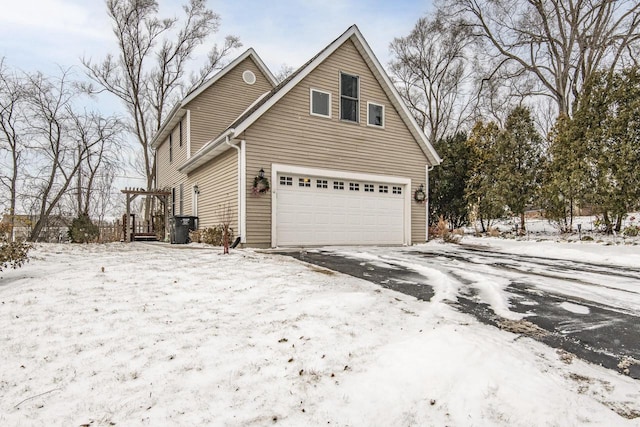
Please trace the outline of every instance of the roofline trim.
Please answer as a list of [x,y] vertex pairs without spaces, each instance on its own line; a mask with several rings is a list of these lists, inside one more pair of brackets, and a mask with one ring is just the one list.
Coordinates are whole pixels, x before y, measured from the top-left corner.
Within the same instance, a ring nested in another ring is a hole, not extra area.
[[367,54],[371,59],[379,74],[391,92],[392,96],[396,101],[398,105],[415,131],[414,135],[425,145],[427,150],[432,156],[431,161],[436,162],[431,166],[439,164],[443,161],[442,160],[428,140],[423,130],[418,124],[400,95],[395,86],[380,63],[364,37],[362,35],[356,26],[355,33],[357,38],[365,50]]
[[406,124],[412,134],[416,139],[425,153],[432,165],[440,164],[442,160],[433,147],[428,141],[423,131],[419,126],[395,87],[356,25],[352,25],[339,37],[329,45],[312,61],[292,79],[280,89],[269,99],[244,120],[235,126],[236,136],[242,133],[283,97],[302,80],[307,76],[349,39],[354,36],[370,58],[379,76],[378,79],[382,78],[382,83],[389,88],[390,96],[400,110]]
[[277,81],[272,73],[253,48],[249,48],[242,54],[237,57],[209,79],[182,99],[178,104],[176,104],[152,139],[151,144],[151,148],[157,148],[165,138],[168,124],[173,121],[175,115],[182,110],[184,111],[183,107],[193,100],[217,81],[219,80],[243,61],[249,57],[252,58],[262,72],[267,78],[273,87],[277,86]]
[[217,81],[219,80],[243,61],[249,57],[252,57],[260,69],[274,87],[277,85],[277,81],[274,76],[253,48],[249,48],[242,54],[228,64],[221,70],[190,93],[181,101],[181,106],[184,106],[190,102],[198,96]]
[[357,27],[353,25],[338,38],[328,46],[312,61],[292,79],[286,84],[266,102],[262,105],[242,122],[235,127],[238,134],[244,131],[284,96],[303,79],[308,75],[319,65],[327,59],[331,54],[357,31]]
[[182,173],[189,173],[211,160],[214,156],[207,156],[207,154],[211,152],[223,144],[226,139],[232,140],[236,129],[230,128],[216,138],[208,142],[193,155],[183,165],[178,168],[178,171]]

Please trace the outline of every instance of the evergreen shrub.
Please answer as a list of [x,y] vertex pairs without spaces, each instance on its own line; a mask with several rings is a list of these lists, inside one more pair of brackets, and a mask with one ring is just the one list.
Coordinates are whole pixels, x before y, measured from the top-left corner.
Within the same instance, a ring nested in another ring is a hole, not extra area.
[[93,223],[87,214],[82,214],[73,220],[69,228],[68,233],[70,240],[74,243],[86,243],[96,241],[99,236],[99,227]]

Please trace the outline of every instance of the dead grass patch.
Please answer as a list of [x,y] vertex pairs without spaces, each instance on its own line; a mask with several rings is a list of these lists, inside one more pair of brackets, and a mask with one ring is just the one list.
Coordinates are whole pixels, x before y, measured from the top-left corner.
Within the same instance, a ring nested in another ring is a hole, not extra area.
[[309,268],[314,271],[316,272],[330,276],[333,276],[337,274],[335,271],[324,268],[317,266],[313,265],[309,265]]
[[503,319],[498,322],[498,326],[502,329],[510,332],[527,336],[535,338],[541,338],[547,336],[549,332],[539,327],[533,323],[524,319],[520,320],[515,320]]

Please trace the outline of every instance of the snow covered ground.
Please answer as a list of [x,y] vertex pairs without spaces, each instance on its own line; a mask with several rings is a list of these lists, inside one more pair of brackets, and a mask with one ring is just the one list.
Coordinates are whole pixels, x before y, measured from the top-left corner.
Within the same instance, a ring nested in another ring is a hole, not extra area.
[[[180,425],[259,426],[266,425],[415,426],[640,426],[640,383],[621,374],[571,358],[531,339],[486,326],[437,299],[429,303],[353,278],[272,254],[240,249],[225,257],[218,248],[141,244],[38,245],[25,268],[0,272],[0,426],[47,425]],[[593,256],[608,257],[621,265],[638,264],[638,250],[623,255],[606,251],[625,247],[599,245]],[[550,251],[536,244],[505,243],[504,251]],[[586,245],[573,243],[567,251],[550,242],[556,252],[569,258],[582,256],[589,251],[570,252]]]

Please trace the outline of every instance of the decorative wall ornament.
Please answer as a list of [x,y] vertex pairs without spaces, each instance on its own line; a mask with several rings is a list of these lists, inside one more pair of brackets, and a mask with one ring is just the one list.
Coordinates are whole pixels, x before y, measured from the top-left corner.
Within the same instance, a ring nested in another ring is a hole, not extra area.
[[426,199],[426,194],[424,190],[424,187],[421,183],[414,193],[414,200],[419,203],[424,203]]
[[270,185],[268,180],[265,176],[264,168],[261,168],[258,174],[254,179],[253,184],[252,191],[254,195],[258,195],[266,193],[270,190]]

